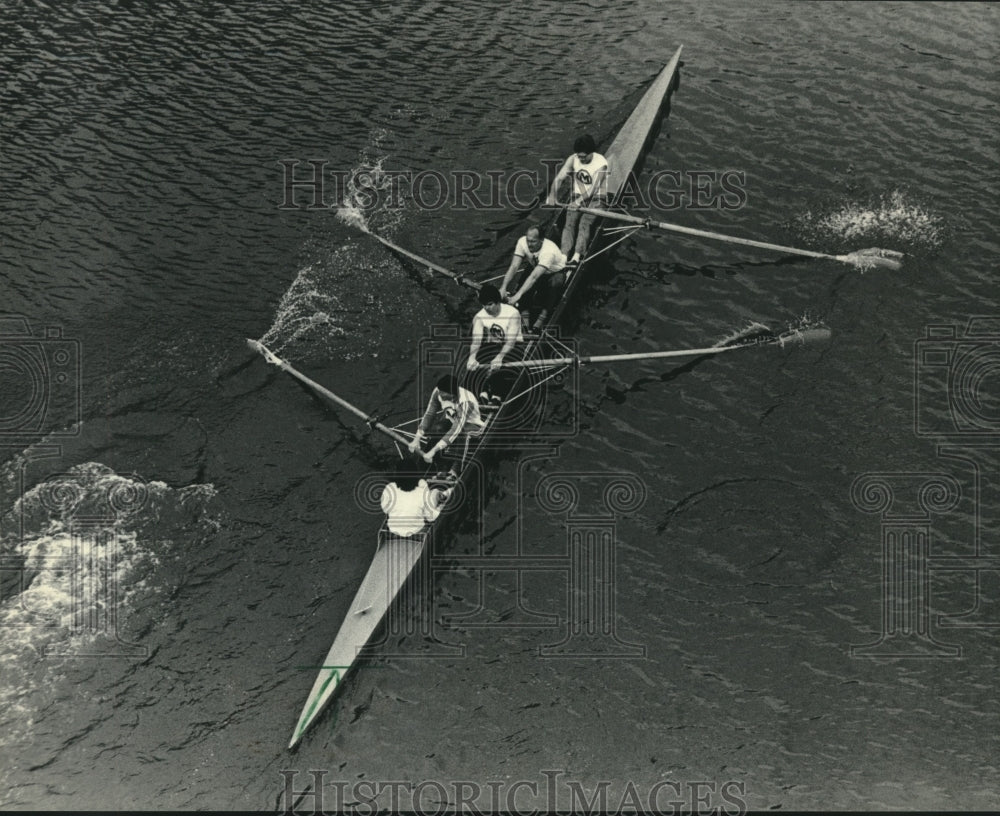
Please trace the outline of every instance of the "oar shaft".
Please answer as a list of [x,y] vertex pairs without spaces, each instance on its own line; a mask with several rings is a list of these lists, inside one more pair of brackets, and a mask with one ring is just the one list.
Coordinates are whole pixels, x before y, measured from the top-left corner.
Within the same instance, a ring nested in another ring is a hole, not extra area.
[[816,258],[834,259],[839,260],[836,256],[818,252],[748,239],[724,235],[719,233],[662,222],[589,207],[580,207],[579,211],[634,224],[647,225],[661,229],[699,237],[703,237],[731,243]]
[[696,349],[686,349],[652,352],[644,352],[607,355],[598,355],[581,358],[581,362],[592,363],[615,362],[621,361],[655,359],[715,354],[734,349],[740,346],[731,347],[715,347]]
[[643,352],[573,357],[561,357],[519,361],[502,364],[504,368],[547,367],[577,363],[584,364],[670,358],[713,355],[734,350],[760,348],[766,346],[783,346],[795,342],[803,344],[809,342],[829,339],[830,331],[821,325],[813,327],[791,330],[777,336],[772,335],[765,339],[748,340],[743,342],[735,342],[731,345],[715,346],[705,348],[685,349],[650,352]]
[[426,259],[375,233],[366,231],[367,233],[387,247],[398,253],[403,255],[432,270],[452,279],[461,284],[477,290],[481,289],[481,284],[466,278]]
[[584,364],[681,357],[706,355],[715,354],[743,347],[738,345],[734,346],[674,350],[654,352],[643,352],[608,355],[596,355],[575,357],[564,357],[517,361],[502,364],[504,368],[527,367],[547,367],[559,365],[568,365],[577,362]]
[[248,344],[280,368],[331,401],[352,413],[392,439],[404,445],[408,445],[409,441],[396,431],[377,421],[371,421],[368,414],[305,375],[269,350],[262,344],[257,341],[248,339]]

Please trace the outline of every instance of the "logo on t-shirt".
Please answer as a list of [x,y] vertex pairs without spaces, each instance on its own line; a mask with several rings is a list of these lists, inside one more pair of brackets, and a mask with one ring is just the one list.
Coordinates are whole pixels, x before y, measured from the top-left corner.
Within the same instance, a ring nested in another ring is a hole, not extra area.
[[577,171],[576,176],[577,180],[582,184],[586,185],[590,185],[593,181],[593,179],[587,170],[583,168],[581,168]]
[[494,323],[489,325],[488,329],[489,341],[493,343],[503,343],[506,339],[506,334],[502,327],[498,324]]

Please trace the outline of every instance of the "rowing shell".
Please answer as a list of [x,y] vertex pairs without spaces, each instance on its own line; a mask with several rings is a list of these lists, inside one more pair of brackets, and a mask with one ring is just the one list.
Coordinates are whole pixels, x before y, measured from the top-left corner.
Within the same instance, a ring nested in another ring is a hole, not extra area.
[[[392,534],[383,526],[372,563],[323,664],[294,730],[289,748],[294,748],[321,713],[386,614],[425,550],[431,534],[430,526],[416,536],[401,538]],[[608,190],[616,199],[624,188],[657,121],[664,102],[676,81],[682,48],[678,49],[647,90],[605,153],[609,165]],[[589,251],[577,271],[568,281],[559,304],[547,322],[546,327],[558,320],[583,276],[580,271],[592,255]],[[504,410],[502,406],[488,422],[476,448],[466,462],[459,479],[467,479],[475,460],[488,443],[492,427]],[[596,223],[590,249],[599,243],[602,227]],[[537,344],[537,340],[529,343],[528,352]]]
[[423,553],[426,542],[426,536],[404,538],[382,534],[372,563],[354,599],[323,665],[318,667],[319,673],[288,747],[295,747],[311,724],[321,712],[344,676],[354,663],[360,650],[369,641]]

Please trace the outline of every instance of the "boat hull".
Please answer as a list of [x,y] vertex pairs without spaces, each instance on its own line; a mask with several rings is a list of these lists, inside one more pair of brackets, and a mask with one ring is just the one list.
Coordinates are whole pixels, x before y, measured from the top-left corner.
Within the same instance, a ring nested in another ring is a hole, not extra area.
[[[425,550],[432,534],[428,531],[406,539],[395,538],[383,531],[374,559],[328,654],[297,724],[289,748],[295,747],[313,722],[317,719],[383,619]],[[649,87],[605,153],[611,167],[608,189],[615,199],[622,193],[658,120],[664,103],[677,80],[682,48],[678,48],[671,59]],[[596,222],[588,253],[567,283],[559,304],[547,322],[547,327],[559,320],[584,276],[582,272],[594,248],[602,239],[603,222]],[[490,447],[491,430],[498,425],[509,409],[508,402],[494,413],[459,476],[460,481],[467,482],[482,451]],[[514,393],[528,373],[523,370],[514,386]],[[527,356],[540,341],[536,338],[528,343]]]
[[293,734],[289,747],[294,748],[312,723],[323,710],[364,647],[372,637],[420,559],[426,546],[426,538],[423,534],[415,537],[397,537],[383,530],[372,562],[322,666],[318,666],[319,673]]

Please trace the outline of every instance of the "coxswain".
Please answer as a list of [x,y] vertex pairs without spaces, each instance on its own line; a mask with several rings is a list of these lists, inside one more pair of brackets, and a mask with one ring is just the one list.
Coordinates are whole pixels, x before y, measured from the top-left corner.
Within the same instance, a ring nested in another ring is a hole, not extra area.
[[560,186],[567,177],[571,178],[571,188],[561,243],[561,252],[568,257],[573,253],[569,261],[570,266],[577,266],[587,248],[590,229],[597,216],[579,213],[578,207],[587,207],[602,203],[607,194],[608,162],[604,156],[596,152],[596,143],[592,135],[586,134],[576,139],[573,153],[566,160],[555,178],[546,203],[551,206],[556,204]]
[[421,532],[427,524],[433,522],[438,516],[452,494],[452,489],[432,488],[425,479],[420,476],[418,463],[404,461],[396,471],[393,480],[384,487],[380,500],[381,506],[387,517],[387,526],[390,532],[398,536],[412,536]]

